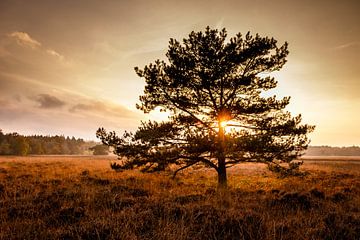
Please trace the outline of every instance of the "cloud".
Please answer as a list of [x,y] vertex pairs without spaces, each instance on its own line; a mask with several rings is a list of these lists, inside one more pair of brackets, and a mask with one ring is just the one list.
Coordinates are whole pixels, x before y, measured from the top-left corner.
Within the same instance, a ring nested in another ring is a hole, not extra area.
[[39,94],[35,100],[40,104],[39,107],[42,108],[48,109],[53,108],[57,108],[61,107],[66,104],[65,102],[61,100],[54,96],[52,96],[48,94]]
[[24,32],[15,31],[7,35],[10,37],[14,38],[20,46],[25,46],[33,48],[31,49],[40,48],[42,44],[30,36],[28,33]]
[[[121,105],[116,104],[112,103],[92,100],[87,100],[87,102],[83,103],[79,103],[69,108],[69,112],[74,113],[87,114],[92,115],[105,116],[111,118],[123,118],[138,119],[140,116],[134,112]],[[82,99],[83,101],[86,100]]]
[[10,106],[10,105],[9,101],[8,101],[4,99],[0,99],[0,104],[2,107],[2,108]]
[[22,99],[21,95],[17,94],[14,94],[13,96],[14,100],[16,100],[19,104],[22,100]]
[[337,50],[340,50],[349,48],[356,47],[360,46],[360,42],[356,41],[358,42],[351,42],[337,46],[333,49]]
[[132,131],[136,129],[139,120],[143,118],[140,114],[119,104],[102,100],[91,98],[78,93],[74,93],[64,90],[52,88],[49,92],[44,93],[42,87],[37,85],[40,94],[32,93],[28,98],[23,96],[29,96],[29,92],[22,92],[18,95],[22,98],[20,103],[15,100],[13,91],[5,96],[1,94],[1,87],[0,90],[0,125],[3,130],[7,132],[17,132],[25,134],[41,134],[46,135],[51,134],[75,136],[87,139],[95,139],[95,132],[97,128],[102,127],[113,130],[120,131],[128,130]]
[[90,104],[84,104],[80,103],[82,104],[77,104],[69,109],[70,112],[88,111],[94,110],[95,109],[94,105]]
[[[32,49],[38,49],[41,51],[46,53],[51,56],[55,57],[60,60],[64,60],[64,56],[58,52],[51,48],[46,49],[46,48],[42,46],[44,45],[32,37],[27,33],[26,32],[14,31],[14,32],[7,34],[7,35],[16,41],[18,45],[25,47],[29,47]],[[1,48],[0,49],[0,54],[5,51]]]
[[64,56],[52,49],[47,49],[46,52],[50,55],[56,57],[60,60],[63,60],[64,58]]

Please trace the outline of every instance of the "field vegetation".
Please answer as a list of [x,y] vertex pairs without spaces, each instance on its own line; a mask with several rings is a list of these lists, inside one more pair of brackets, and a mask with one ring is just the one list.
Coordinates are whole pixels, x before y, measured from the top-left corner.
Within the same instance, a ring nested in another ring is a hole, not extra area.
[[259,164],[241,164],[229,171],[229,192],[217,191],[216,173],[208,170],[189,169],[172,180],[169,173],[144,174],[136,171],[116,172],[110,169],[109,163],[114,159],[110,157],[67,157],[0,157],[0,239],[234,239],[360,239],[360,164],[356,160],[346,161],[311,159],[301,167],[309,172],[306,176],[281,178],[267,170],[266,166]]

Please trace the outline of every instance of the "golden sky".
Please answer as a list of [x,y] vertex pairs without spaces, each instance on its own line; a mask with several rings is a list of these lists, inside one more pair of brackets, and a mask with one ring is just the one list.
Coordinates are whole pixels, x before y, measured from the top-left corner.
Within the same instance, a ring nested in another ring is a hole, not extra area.
[[165,59],[165,54],[170,38],[183,39],[193,30],[200,31],[207,26],[228,29],[228,36],[249,31],[277,39],[280,44],[288,40],[290,52],[287,63],[281,71],[275,74],[279,83],[274,93],[280,96],[292,96],[288,109],[295,114],[302,113],[304,122],[317,125],[315,132],[310,135],[313,145],[330,145],[337,146],[360,145],[360,13],[360,0],[305,0],[301,1],[289,0],[182,1],[120,0],[116,1],[90,0],[42,0],[0,0],[0,128],[5,132],[18,132],[22,134],[61,134],[95,140],[95,129],[102,127],[120,132],[124,130],[135,130],[141,120],[158,116],[148,116],[134,108],[145,82],[134,73],[134,66],[141,67],[157,59]]

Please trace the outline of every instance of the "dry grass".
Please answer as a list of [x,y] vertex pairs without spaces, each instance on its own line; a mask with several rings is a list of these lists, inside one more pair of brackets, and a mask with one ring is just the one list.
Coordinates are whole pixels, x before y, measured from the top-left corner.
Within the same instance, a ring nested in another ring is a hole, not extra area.
[[0,239],[360,239],[360,164],[355,162],[343,162],[305,161],[304,167],[311,173],[303,178],[296,177],[280,179],[266,170],[265,166],[254,164],[240,165],[229,172],[230,191],[226,193],[216,192],[216,176],[212,171],[202,170],[190,171],[181,174],[173,181],[165,174],[143,174],[133,171],[118,173],[111,170],[109,166],[110,158],[78,157],[54,157],[0,157]]

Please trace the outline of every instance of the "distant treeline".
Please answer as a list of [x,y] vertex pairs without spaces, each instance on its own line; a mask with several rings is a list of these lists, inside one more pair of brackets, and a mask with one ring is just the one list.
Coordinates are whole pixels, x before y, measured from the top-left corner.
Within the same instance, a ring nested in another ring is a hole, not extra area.
[[89,149],[97,144],[97,143],[93,141],[85,141],[82,139],[73,137],[55,136],[44,136],[40,135],[26,136],[19,135],[18,133],[10,133],[4,134],[0,128],[0,155],[19,155],[23,156],[31,154],[42,155],[56,155],[60,154],[67,155],[90,154],[93,152]]
[[360,147],[356,146],[346,147],[340,147],[320,146],[309,146],[307,151],[305,155],[312,156],[360,156]]
[[[36,155],[80,155],[84,154],[105,155],[109,153],[108,147],[93,141],[85,141],[81,138],[58,136],[44,136],[40,135],[24,136],[17,133],[10,133],[4,134],[0,128],[0,155],[19,155],[23,156],[31,154]],[[360,156],[360,147],[356,146],[346,147],[314,146],[309,146],[305,155],[310,156]]]

